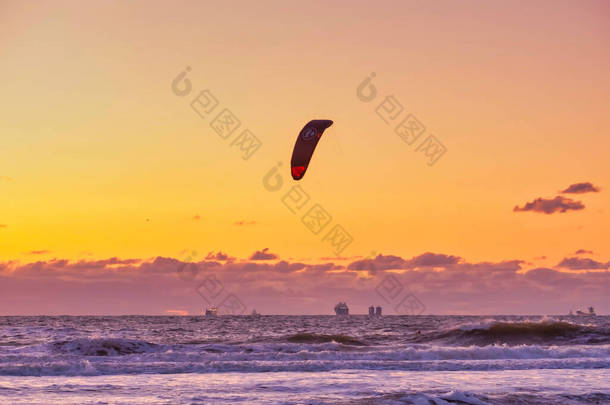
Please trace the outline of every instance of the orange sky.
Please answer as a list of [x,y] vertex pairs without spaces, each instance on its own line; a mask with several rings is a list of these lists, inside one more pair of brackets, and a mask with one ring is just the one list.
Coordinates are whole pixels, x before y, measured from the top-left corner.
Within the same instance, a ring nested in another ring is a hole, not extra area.
[[[454,254],[476,261],[548,257],[539,265],[551,265],[581,247],[595,251],[598,259],[609,260],[610,142],[610,8],[605,1],[465,2],[309,2],[299,5],[282,2],[177,2],[169,7],[163,2],[34,2],[4,1],[0,3],[0,73],[2,116],[0,125],[0,259],[5,260],[87,259],[115,257],[178,257],[186,249],[227,252],[245,258],[254,250],[269,246],[283,257],[314,260],[335,254],[331,246],[312,233],[280,201],[292,184],[288,169],[292,148],[300,128],[311,118],[333,119],[335,124],[325,132],[301,186],[312,197],[306,209],[318,202],[333,216],[332,224],[342,225],[354,238],[342,255],[396,254],[409,257],[428,251]],[[230,141],[223,141],[189,105],[203,89],[209,89],[219,100],[219,108],[228,108],[262,141],[262,147],[246,162]],[[404,106],[404,114],[413,113],[448,150],[431,168],[423,155],[402,141],[374,110],[390,94]],[[582,202],[586,209],[548,215],[512,210],[539,197],[552,198],[572,183],[591,182],[602,192],[566,196]],[[262,185],[263,176],[278,162],[283,162],[284,189],[269,193]],[[170,87],[173,79],[188,65],[193,91],[186,97],[175,96]],[[373,71],[378,98],[367,104],[356,98],[356,87]]]

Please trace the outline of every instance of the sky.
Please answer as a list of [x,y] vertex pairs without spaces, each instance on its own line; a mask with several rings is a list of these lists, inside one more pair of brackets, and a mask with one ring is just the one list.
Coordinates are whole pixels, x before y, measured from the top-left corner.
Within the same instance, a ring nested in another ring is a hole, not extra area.
[[[355,313],[365,313],[368,305],[383,305],[387,314],[405,312],[394,300],[416,296],[415,313],[560,313],[594,304],[600,314],[610,312],[609,232],[610,138],[610,6],[606,1],[460,2],[389,1],[377,2],[196,2],[46,1],[38,2],[0,1],[0,134],[0,314],[196,314],[228,297],[238,298],[240,312],[330,314],[336,301],[346,300]],[[335,123],[323,134],[304,179],[295,183],[290,176],[290,157],[298,132],[310,119],[331,119]],[[223,288],[216,297],[204,297],[201,288],[208,280]],[[415,122],[421,130],[406,136],[396,128]],[[229,113],[240,126],[224,129],[218,124]],[[388,281],[401,293],[388,299]]]

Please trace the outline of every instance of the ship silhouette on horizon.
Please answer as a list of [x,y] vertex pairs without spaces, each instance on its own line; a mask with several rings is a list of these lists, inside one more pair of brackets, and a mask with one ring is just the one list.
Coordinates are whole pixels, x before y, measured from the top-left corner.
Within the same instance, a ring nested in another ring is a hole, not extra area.
[[339,315],[344,316],[349,315],[349,309],[346,303],[344,302],[339,302],[334,308],[336,315]]

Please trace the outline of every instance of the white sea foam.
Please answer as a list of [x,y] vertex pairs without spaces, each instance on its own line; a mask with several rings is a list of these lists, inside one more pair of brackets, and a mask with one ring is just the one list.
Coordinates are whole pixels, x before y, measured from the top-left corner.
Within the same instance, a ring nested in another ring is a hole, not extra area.
[[0,375],[101,375],[127,373],[177,373],[233,371],[255,372],[260,371],[308,371],[345,369],[446,370],[481,370],[559,368],[590,368],[610,366],[610,345],[552,346],[522,345],[518,346],[498,345],[460,347],[425,344],[414,344],[387,346],[346,347],[337,343],[308,344],[304,343],[263,343],[241,344],[163,345],[129,339],[95,339],[54,342],[30,347],[0,349]]
[[112,403],[121,404],[144,403],[223,403],[310,403],[397,404],[454,405],[459,403],[474,405],[527,403],[534,396],[540,404],[572,403],[589,404],[610,403],[610,319],[600,316],[586,321],[564,317],[383,317],[372,320],[367,317],[350,317],[338,320],[333,317],[220,317],[213,319],[190,317],[0,317],[0,403]]
[[594,325],[587,323],[580,323],[563,320],[556,317],[548,316],[544,316],[538,319],[516,320],[500,320],[492,318],[488,318],[474,322],[463,323],[456,326],[453,326],[447,330],[458,329],[464,331],[484,330],[488,330],[493,327],[499,325],[516,326],[534,326],[532,327],[541,326],[560,325],[562,324],[567,326],[570,325],[576,327],[593,327]]

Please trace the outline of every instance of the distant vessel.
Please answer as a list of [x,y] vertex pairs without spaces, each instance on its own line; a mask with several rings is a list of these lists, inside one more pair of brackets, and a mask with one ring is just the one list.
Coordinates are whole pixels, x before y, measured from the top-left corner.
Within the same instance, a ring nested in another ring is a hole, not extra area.
[[346,303],[344,302],[339,302],[334,308],[336,315],[348,315],[349,313],[349,309]]
[[218,309],[215,307],[209,307],[211,308],[206,308],[205,312],[205,316],[208,317],[217,317],[218,315]]
[[375,306],[370,306],[369,309],[369,316],[381,316],[382,314],[382,308],[381,306],[373,307]]
[[253,309],[251,315],[253,317],[258,317],[262,316],[255,310],[257,309]]
[[[589,307],[588,308],[588,312],[584,312],[579,310],[576,311],[576,315],[579,316],[596,316],[596,314],[593,307],[591,306]],[[572,314],[571,310],[570,313]]]

